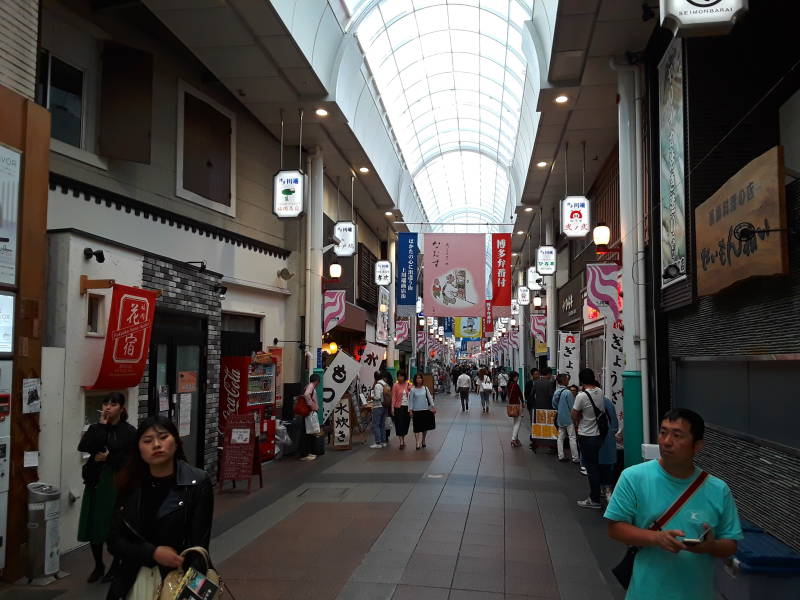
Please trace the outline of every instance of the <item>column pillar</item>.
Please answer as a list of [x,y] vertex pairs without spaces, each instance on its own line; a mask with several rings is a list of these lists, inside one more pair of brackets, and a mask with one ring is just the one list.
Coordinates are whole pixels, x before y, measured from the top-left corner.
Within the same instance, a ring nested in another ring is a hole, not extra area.
[[390,297],[389,308],[390,333],[387,348],[387,368],[391,370],[394,379],[398,368],[395,343],[396,303],[396,283],[394,280],[396,276],[396,266],[395,262],[396,254],[396,236],[394,230],[388,229],[387,236],[388,255],[387,258],[392,264],[392,282],[389,287]]
[[[557,303],[556,276],[554,275],[547,278],[545,302],[547,314],[547,336],[548,356],[547,365],[555,370],[556,365],[558,345],[557,326],[557,320],[558,316]],[[545,245],[554,245],[555,233],[555,208],[548,211],[543,211],[542,215],[545,228]]]
[[324,188],[323,169],[324,163],[323,154],[321,148],[315,148],[309,159],[309,173],[306,227],[307,240],[306,247],[306,264],[307,276],[306,299],[306,340],[308,355],[308,371],[312,372],[317,366],[317,356],[322,344],[322,292],[323,258],[322,250],[323,244],[323,198]]

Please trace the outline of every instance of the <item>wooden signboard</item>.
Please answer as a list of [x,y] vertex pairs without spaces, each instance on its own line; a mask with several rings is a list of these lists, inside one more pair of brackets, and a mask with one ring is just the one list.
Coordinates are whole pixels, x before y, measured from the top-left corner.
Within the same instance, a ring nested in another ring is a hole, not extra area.
[[[783,148],[776,146],[752,161],[731,178],[711,197],[695,209],[696,237],[695,235],[698,296],[712,295],[736,283],[753,277],[788,274],[788,255],[786,223]],[[744,224],[751,224],[757,232],[752,239],[737,239],[736,233],[742,230]]]
[[228,480],[233,481],[233,487],[240,480],[247,480],[249,493],[253,475],[259,475],[260,481],[260,486],[262,486],[258,438],[256,434],[256,413],[230,415],[227,420],[224,433],[222,460],[219,479],[221,484]]

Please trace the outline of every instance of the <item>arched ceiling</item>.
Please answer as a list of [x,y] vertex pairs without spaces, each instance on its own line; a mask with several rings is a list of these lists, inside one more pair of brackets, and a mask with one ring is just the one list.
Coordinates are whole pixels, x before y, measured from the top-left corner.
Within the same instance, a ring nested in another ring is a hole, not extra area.
[[[509,171],[516,144],[527,64],[522,49],[522,24],[531,18],[533,0],[345,0],[352,17],[351,24],[362,47],[402,154],[431,222],[502,223],[507,215],[510,182]],[[466,227],[448,226],[447,230],[465,231]]]

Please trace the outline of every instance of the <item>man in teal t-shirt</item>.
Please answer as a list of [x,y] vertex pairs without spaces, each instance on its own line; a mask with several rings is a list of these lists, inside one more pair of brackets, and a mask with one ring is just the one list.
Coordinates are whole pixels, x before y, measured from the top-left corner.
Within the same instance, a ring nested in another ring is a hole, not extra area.
[[[669,411],[663,418],[659,434],[660,459],[643,463],[626,469],[622,474],[604,516],[609,520],[608,530],[610,537],[631,546],[641,547],[635,559],[633,575],[625,600],[710,600],[714,599],[713,574],[713,559],[729,557],[736,552],[737,540],[743,537],[735,502],[726,483],[710,475],[676,514],[657,532],[648,529],[690,485],[701,472],[693,463],[694,456],[703,446],[704,423],[701,416],[690,410],[678,408]],[[683,540],[699,538],[707,527],[711,527],[703,542],[695,544]]]

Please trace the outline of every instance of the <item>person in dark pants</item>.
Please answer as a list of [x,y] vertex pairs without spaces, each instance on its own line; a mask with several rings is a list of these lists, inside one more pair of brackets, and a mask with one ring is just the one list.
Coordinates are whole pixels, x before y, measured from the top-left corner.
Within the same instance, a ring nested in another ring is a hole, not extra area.
[[588,499],[577,501],[579,507],[592,509],[602,509],[601,499],[601,476],[599,454],[602,443],[600,432],[597,422],[598,411],[603,412],[605,408],[603,392],[596,380],[592,369],[584,368],[579,373],[579,382],[584,389],[576,396],[571,415],[578,434],[578,440],[583,462],[587,471],[590,488],[590,495]]
[[316,455],[312,453],[314,438],[319,431],[319,426],[317,413],[318,408],[316,388],[319,384],[320,378],[318,374],[312,374],[306,387],[303,394],[308,404],[311,409],[311,413],[304,419],[299,448],[300,460],[309,461],[316,459]]
[[78,541],[89,541],[94,561],[94,568],[87,581],[92,583],[101,579],[106,583],[112,580],[116,564],[111,567],[106,575],[103,559],[103,545],[106,541],[117,496],[117,491],[114,482],[115,475],[127,464],[136,442],[136,429],[127,422],[126,397],[117,391],[108,395],[103,401],[100,420],[97,424],[92,424],[83,435],[78,446],[78,451],[91,454],[83,468],[83,476],[85,488],[81,506],[78,534]]

